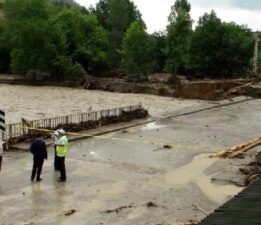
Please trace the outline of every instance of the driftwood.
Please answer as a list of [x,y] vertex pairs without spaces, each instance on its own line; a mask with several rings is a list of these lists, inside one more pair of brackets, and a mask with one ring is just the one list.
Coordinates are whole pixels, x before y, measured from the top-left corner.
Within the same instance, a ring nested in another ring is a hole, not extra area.
[[244,153],[253,148],[261,144],[261,137],[252,140],[244,143],[242,143],[239,145],[234,146],[226,150],[223,150],[211,156],[211,157],[226,158],[235,158],[239,157]]
[[78,211],[74,209],[70,209],[72,210],[65,211],[64,214],[65,216],[69,216],[75,213],[76,212]]
[[240,92],[242,89],[255,83],[254,81],[243,85],[238,86],[233,88],[228,91],[228,94],[234,94]]

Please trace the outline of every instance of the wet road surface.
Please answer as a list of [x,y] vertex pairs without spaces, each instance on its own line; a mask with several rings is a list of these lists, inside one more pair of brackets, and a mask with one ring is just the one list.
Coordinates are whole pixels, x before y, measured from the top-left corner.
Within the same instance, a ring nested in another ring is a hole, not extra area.
[[[175,118],[162,119],[155,123],[129,129],[125,132],[117,132],[106,135],[107,139],[100,140],[91,139],[70,143],[70,151],[66,161],[68,179],[66,183],[57,183],[59,174],[53,170],[53,151],[49,148],[49,158],[44,165],[42,174],[43,182],[31,182],[30,177],[32,162],[32,157],[29,153],[9,152],[5,154],[3,167],[0,176],[0,224],[40,224],[127,225],[173,225],[183,221],[202,219],[206,215],[192,206],[195,205],[209,213],[242,189],[230,184],[213,183],[211,179],[216,172],[231,162],[208,158],[209,154],[220,149],[232,146],[259,136],[261,128],[261,100],[253,100],[247,102],[205,111]],[[150,143],[159,143],[172,144],[175,148],[167,149]],[[76,210],[74,214],[65,217],[65,212],[72,209]],[[111,137],[133,140],[129,142],[111,139]]]

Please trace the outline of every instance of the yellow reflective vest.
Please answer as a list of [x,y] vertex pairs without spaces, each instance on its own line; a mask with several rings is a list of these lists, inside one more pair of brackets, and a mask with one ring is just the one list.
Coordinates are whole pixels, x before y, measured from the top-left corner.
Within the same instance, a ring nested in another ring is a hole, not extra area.
[[57,145],[56,152],[57,156],[60,157],[65,157],[67,155],[68,149],[68,140],[66,136],[65,135],[63,136],[59,139],[59,144],[60,144],[64,145],[62,146]]

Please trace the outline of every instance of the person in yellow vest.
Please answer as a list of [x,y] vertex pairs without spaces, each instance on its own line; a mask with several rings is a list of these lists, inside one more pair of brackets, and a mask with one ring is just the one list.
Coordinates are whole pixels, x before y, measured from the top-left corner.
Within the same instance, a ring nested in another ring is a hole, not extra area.
[[59,141],[56,146],[57,146],[56,149],[57,158],[58,170],[59,170],[61,175],[59,179],[58,178],[58,182],[65,182],[66,180],[66,173],[65,162],[65,158],[67,154],[68,150],[68,140],[63,129],[60,129],[58,130],[59,134]]

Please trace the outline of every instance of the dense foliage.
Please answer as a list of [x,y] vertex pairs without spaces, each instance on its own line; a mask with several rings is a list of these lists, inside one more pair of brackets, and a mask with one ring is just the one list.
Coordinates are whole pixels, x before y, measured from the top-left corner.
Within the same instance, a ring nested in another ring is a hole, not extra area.
[[166,65],[167,71],[174,75],[178,73],[185,73],[188,66],[189,51],[192,32],[192,21],[190,15],[190,11],[191,7],[187,0],[177,0],[173,6],[172,5],[171,12],[169,18],[169,24],[167,28],[167,44],[168,48],[167,55],[167,63]]
[[187,0],[176,0],[172,7],[166,32],[160,32],[152,34],[148,34],[140,13],[132,1],[128,0],[100,0],[94,8],[86,9],[80,6],[73,0],[6,0],[3,5],[4,17],[0,17],[0,73],[10,72],[34,77],[45,73],[55,79],[78,79],[87,72],[94,74],[111,70],[123,70],[127,75],[127,79],[132,82],[141,82],[146,81],[149,74],[155,72],[170,72],[174,77],[178,74],[182,74],[197,78],[228,78],[237,77],[247,74],[250,69],[254,48],[254,36],[249,28],[231,23],[222,22],[213,11],[209,14],[202,15],[193,31],[192,22],[190,14],[191,6]]
[[149,35],[145,31],[143,25],[139,22],[134,22],[128,30],[123,40],[123,48],[122,52],[123,62],[123,67],[127,74],[127,79],[132,82],[139,82],[146,81],[148,76],[153,70],[155,66],[155,40]]
[[95,9],[94,12],[103,28],[107,30],[109,38],[109,58],[112,68],[117,68],[120,64],[121,59],[119,53],[121,49],[122,45],[122,41],[126,31],[128,30],[131,24],[135,21],[139,21],[144,24],[144,22],[142,21],[140,12],[136,8],[133,2],[129,0],[100,0]]
[[253,55],[254,43],[253,35],[250,29],[231,23],[223,23],[217,16],[213,10],[210,14],[206,14],[200,18],[192,38],[190,56],[190,66],[193,75],[197,77],[209,77],[213,78],[218,77],[223,77],[230,78],[245,74],[250,67],[250,60]]

